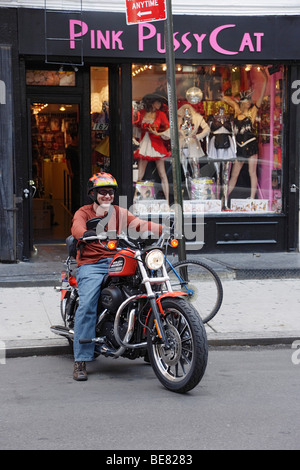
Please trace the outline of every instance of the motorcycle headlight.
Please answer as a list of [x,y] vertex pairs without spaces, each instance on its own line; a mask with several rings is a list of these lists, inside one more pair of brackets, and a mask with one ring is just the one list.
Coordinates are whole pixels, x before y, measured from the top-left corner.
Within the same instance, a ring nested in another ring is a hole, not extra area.
[[147,254],[145,260],[147,267],[152,270],[157,270],[161,268],[164,263],[164,255],[162,251],[157,249],[154,249]]

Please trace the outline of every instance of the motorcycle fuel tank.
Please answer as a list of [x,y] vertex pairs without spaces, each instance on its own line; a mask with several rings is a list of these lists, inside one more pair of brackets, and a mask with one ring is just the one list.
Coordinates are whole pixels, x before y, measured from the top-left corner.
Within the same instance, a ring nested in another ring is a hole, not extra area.
[[135,253],[133,250],[128,249],[124,249],[115,255],[109,268],[109,276],[113,277],[120,276],[131,276],[135,274],[137,267],[137,261],[134,257]]

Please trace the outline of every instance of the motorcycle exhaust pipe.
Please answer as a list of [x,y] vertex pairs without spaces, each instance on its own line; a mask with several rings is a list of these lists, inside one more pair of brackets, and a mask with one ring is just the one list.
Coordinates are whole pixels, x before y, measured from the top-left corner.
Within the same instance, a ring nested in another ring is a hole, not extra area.
[[74,339],[74,330],[68,328],[64,326],[58,325],[54,325],[50,327],[51,331],[55,334],[68,338],[72,340]]

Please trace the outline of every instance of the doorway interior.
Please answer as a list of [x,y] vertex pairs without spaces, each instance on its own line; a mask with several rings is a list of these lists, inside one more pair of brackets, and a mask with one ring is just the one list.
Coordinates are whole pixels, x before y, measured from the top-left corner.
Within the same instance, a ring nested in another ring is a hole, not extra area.
[[79,206],[80,202],[80,178],[79,123],[79,104],[73,104],[38,102],[33,102],[31,106],[32,169],[33,195],[32,203],[33,225],[33,244],[47,244],[64,243],[66,238],[70,233],[73,214]]

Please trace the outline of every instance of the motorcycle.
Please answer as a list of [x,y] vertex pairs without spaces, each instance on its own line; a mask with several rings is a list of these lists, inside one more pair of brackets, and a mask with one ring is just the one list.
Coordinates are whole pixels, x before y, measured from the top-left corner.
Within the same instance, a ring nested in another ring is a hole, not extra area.
[[[205,328],[197,311],[185,298],[186,294],[179,291],[173,291],[164,263],[163,242],[170,235],[163,232],[158,242],[153,244],[153,240],[133,240],[122,234],[117,236],[117,245],[107,237],[106,244],[103,243],[103,234],[80,239],[84,242],[98,241],[109,250],[117,250],[117,254],[114,255],[107,274],[103,281],[98,306],[96,332],[94,338],[83,338],[79,340],[81,344],[95,342],[95,354],[116,358],[122,357],[132,359],[143,358],[150,363],[158,379],[166,389],[179,393],[186,393],[198,385],[206,370],[208,354],[208,346]],[[62,272],[62,285],[58,288],[61,292],[61,310],[64,326],[51,326],[52,332],[67,338],[72,345],[74,334],[74,323],[78,306],[80,302],[74,269],[74,262],[70,253],[67,262],[67,271]]]

